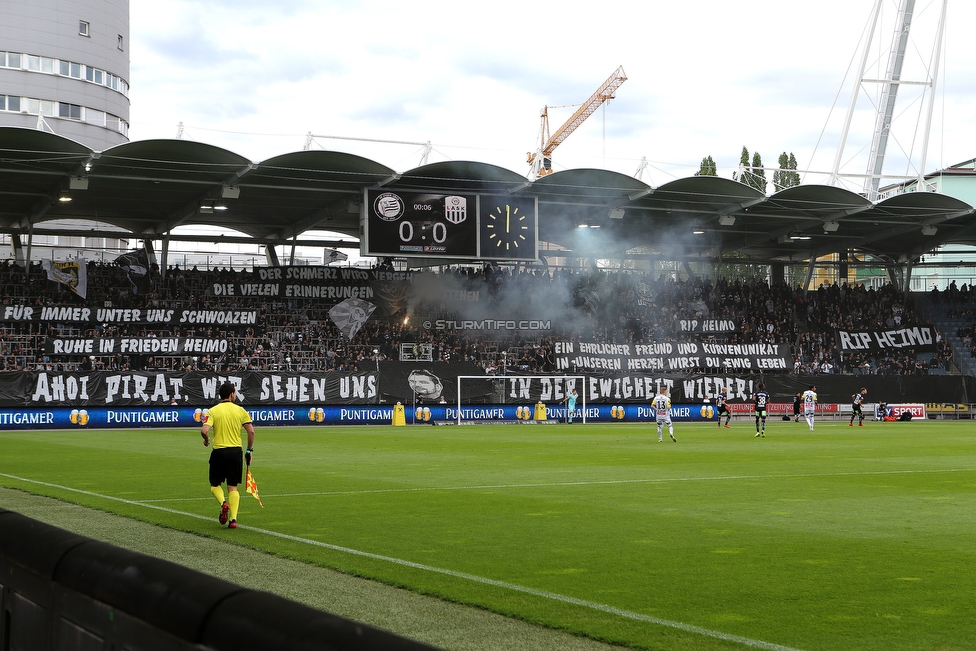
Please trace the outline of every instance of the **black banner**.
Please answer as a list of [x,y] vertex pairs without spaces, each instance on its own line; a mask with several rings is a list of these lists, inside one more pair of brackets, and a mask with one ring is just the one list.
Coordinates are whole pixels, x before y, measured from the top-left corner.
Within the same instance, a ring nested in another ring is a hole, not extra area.
[[936,339],[936,327],[929,325],[921,325],[890,330],[871,330],[851,331],[835,329],[835,339],[838,350],[842,353],[849,352],[861,352],[878,353],[893,350],[912,349],[916,352],[937,352]]
[[40,306],[5,305],[0,313],[0,321],[29,323],[38,322],[54,322],[80,324],[129,324],[192,325],[222,325],[235,326],[257,324],[259,310],[182,310],[149,308],[145,309],[79,307],[66,305]]
[[788,372],[793,367],[792,352],[789,344],[715,344],[691,342],[666,342],[642,344],[612,344],[563,341],[554,343],[556,368],[561,371],[633,372],[638,371],[669,372],[699,369],[722,369],[728,372],[757,371],[763,372],[776,371]]
[[676,332],[685,334],[721,335],[738,332],[741,331],[735,321],[730,319],[714,319],[703,318],[699,319],[681,319],[677,321],[677,325]]
[[[218,402],[217,389],[222,382],[229,380],[239,387],[238,395],[245,408],[300,405],[372,405],[399,401],[411,406],[417,397],[425,404],[441,403],[457,404],[457,376],[482,375],[479,367],[469,363],[416,363],[380,362],[380,372],[342,373],[338,372],[280,373],[251,371],[223,375],[201,372],[124,372],[102,371],[61,373],[37,371],[0,372],[0,408],[175,406],[206,407]],[[732,403],[750,401],[759,382],[763,382],[772,402],[791,402],[794,395],[816,384],[820,402],[845,404],[863,387],[868,389],[868,401],[968,404],[976,393],[976,377],[962,376],[742,375],[702,374],[685,375],[617,374],[585,377],[577,380],[557,380],[550,376],[521,377],[489,376],[462,380],[462,403],[560,402],[571,381],[588,403],[648,403],[661,387],[668,386],[673,403],[700,403],[707,399],[712,400],[725,388]]]
[[212,288],[214,296],[228,296],[259,299],[278,298],[313,298],[337,302],[350,298],[372,300],[378,286],[393,283],[409,283],[415,275],[411,272],[401,272],[347,268],[308,266],[287,266],[283,267],[257,267],[252,272],[239,274],[241,280],[231,283],[215,283]]
[[86,356],[127,355],[180,356],[190,355],[225,354],[231,349],[227,340],[195,337],[149,337],[127,338],[71,338],[47,337],[44,342],[43,350],[46,355]]
[[[575,386],[588,403],[647,403],[664,387],[668,388],[673,403],[701,403],[707,399],[711,401],[723,390],[727,390],[728,400],[734,403],[751,401],[759,383],[763,382],[772,402],[790,403],[794,395],[816,385],[820,402],[846,404],[851,401],[851,395],[867,387],[869,401],[934,403],[939,402],[968,403],[976,385],[976,378],[965,376],[864,376],[842,375],[806,376],[790,375],[732,375],[706,374],[678,375],[616,374],[596,376],[587,375],[581,380],[568,379],[556,381],[553,377],[541,376],[528,378],[494,377],[490,380],[504,382],[504,399],[498,402],[529,401],[559,401],[568,389]],[[477,383],[465,379],[464,383]]]
[[62,372],[27,371],[0,373],[0,407],[95,406],[206,406],[219,402],[218,387],[225,381],[232,381],[238,388],[238,398],[245,407],[275,405],[372,404],[378,401],[378,378],[376,373],[311,372],[307,373],[287,372],[277,373],[248,371],[223,375],[201,372],[159,372],[125,371]]

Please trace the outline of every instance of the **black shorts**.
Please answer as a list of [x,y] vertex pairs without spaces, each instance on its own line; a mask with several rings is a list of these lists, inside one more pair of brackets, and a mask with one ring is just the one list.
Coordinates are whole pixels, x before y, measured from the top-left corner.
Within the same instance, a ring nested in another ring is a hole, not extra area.
[[852,404],[852,413],[855,415],[861,415],[862,413],[862,408],[860,404]]
[[765,409],[759,409],[755,410],[755,416],[758,418],[766,418],[767,416],[767,410]]
[[726,415],[730,413],[729,409],[726,405],[722,405],[717,407],[717,412],[719,417],[723,416],[721,415]]
[[211,486],[217,486],[226,481],[228,486],[237,486],[240,482],[243,472],[243,454],[241,448],[232,447],[212,450],[209,462],[210,466],[209,477]]

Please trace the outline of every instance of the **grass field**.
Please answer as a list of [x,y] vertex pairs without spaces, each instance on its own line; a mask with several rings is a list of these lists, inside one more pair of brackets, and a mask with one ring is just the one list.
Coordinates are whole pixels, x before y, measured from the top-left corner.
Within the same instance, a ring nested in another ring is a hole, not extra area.
[[743,421],[726,430],[704,424],[676,423],[677,443],[659,443],[651,426],[633,424],[532,426],[258,428],[253,469],[266,509],[244,495],[237,531],[216,524],[217,507],[206,486],[206,450],[196,430],[0,431],[0,485],[52,496],[172,528],[205,535],[623,645],[672,651],[752,648],[813,651],[876,650],[959,650],[976,648],[976,620],[971,615],[976,597],[976,467],[974,427],[968,422],[872,423],[852,430],[845,422],[820,422],[814,434],[802,423],[770,422],[767,439],[755,439],[751,421]]

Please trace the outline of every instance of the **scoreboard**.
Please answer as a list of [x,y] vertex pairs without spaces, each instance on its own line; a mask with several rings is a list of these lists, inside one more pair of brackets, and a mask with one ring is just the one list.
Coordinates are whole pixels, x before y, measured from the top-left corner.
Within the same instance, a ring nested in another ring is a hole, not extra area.
[[492,260],[534,261],[538,259],[538,212],[536,198],[476,193],[446,193],[366,189],[361,217],[361,255],[369,256],[414,257]]

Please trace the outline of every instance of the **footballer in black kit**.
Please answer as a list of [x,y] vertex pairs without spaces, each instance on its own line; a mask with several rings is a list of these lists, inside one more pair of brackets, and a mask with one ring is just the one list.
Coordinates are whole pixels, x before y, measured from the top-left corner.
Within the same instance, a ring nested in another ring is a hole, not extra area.
[[722,389],[716,397],[717,423],[718,427],[722,427],[722,416],[725,415],[726,419],[724,427],[728,428],[730,427],[729,423],[731,419],[731,414],[728,406],[727,389]]
[[753,397],[756,425],[756,437],[760,437],[765,438],[765,428],[767,417],[767,407],[769,399],[769,395],[764,389],[764,384],[760,383]]
[[853,426],[853,421],[856,416],[859,420],[859,426],[864,426],[864,414],[862,409],[864,400],[867,392],[866,388],[862,388],[858,393],[853,394],[852,399],[852,413],[849,426]]

